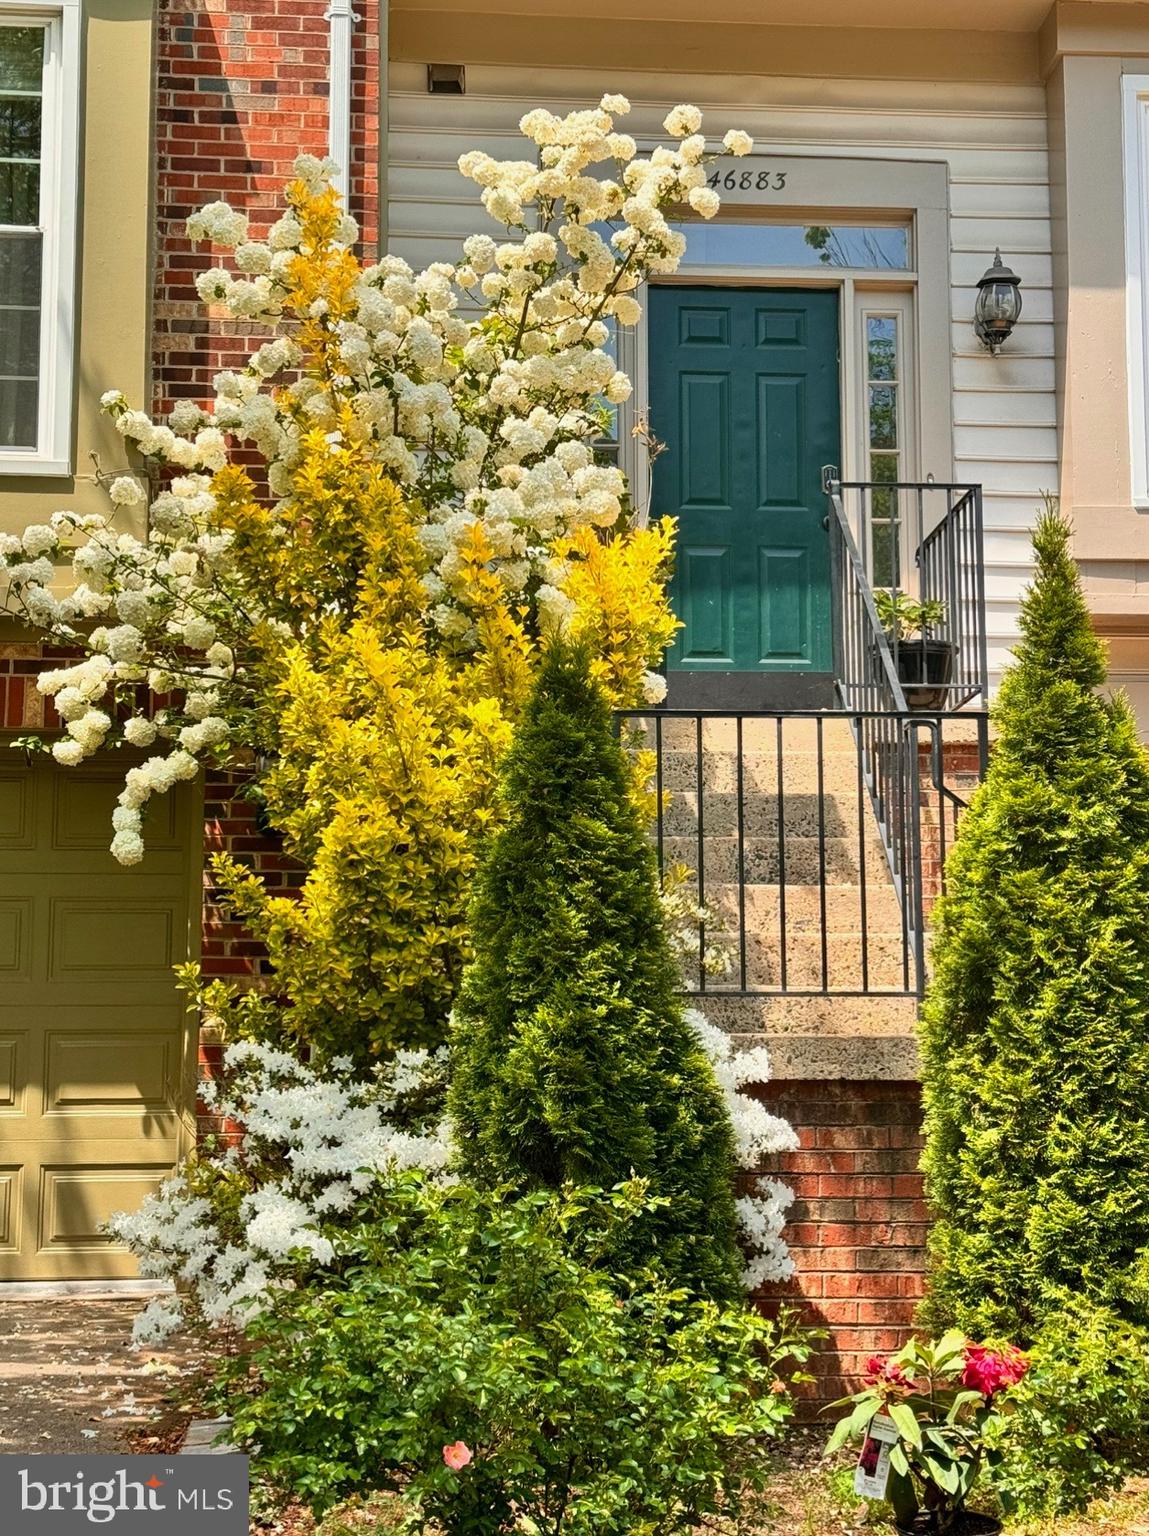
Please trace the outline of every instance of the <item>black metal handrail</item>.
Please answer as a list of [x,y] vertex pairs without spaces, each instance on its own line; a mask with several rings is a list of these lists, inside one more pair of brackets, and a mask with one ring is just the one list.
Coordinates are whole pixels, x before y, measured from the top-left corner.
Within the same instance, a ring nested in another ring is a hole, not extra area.
[[[618,716],[621,737],[631,750],[652,753],[653,837],[663,878],[676,866],[685,869],[695,913],[685,990],[721,997],[790,996],[921,997],[926,980],[925,911],[944,883],[944,858],[967,802],[968,786],[983,774],[989,746],[985,712],[930,714],[912,710],[762,711],[668,709],[621,711]],[[718,973],[707,968],[706,956],[724,952],[728,968]],[[874,825],[879,797],[887,797],[886,826]],[[966,767],[953,770],[955,746],[967,756]],[[892,826],[897,846],[893,860],[886,842]]]
[[828,471],[826,490],[851,532],[866,584],[874,593],[905,594],[942,610],[925,631],[906,636],[894,628],[888,638],[894,665],[911,706],[949,710],[988,697],[988,643],[985,606],[982,487],[977,484],[929,481],[839,481]]

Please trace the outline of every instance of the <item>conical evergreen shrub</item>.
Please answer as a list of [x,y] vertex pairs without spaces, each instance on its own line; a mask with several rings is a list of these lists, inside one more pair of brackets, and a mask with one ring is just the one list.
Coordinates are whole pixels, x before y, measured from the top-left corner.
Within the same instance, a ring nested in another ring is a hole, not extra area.
[[1072,1296],[1111,1306],[1132,1321],[1149,1321],[1149,770],[1127,704],[1098,694],[1105,677],[1104,651],[1090,626],[1064,520],[1048,508],[1035,531],[1036,577],[1022,605],[1021,642],[995,704],[997,738],[986,782],[974,797],[948,867],[948,892],[937,913],[932,980],[922,1022],[928,1195],[937,1218],[931,1241],[933,1274],[925,1320],[934,1325],[954,1322],[977,1336],[1001,1332],[1025,1341]]
[[585,654],[556,645],[545,662],[506,760],[502,789],[505,819],[479,875],[471,916],[474,954],[456,1006],[452,1042],[452,1109],[467,1171],[479,1180],[523,1189],[558,1188],[566,1181],[609,1187],[637,1173],[665,1203],[630,1231],[629,1250],[613,1258],[637,1269],[654,1260],[673,1278],[717,1299],[738,1294],[740,1262],[735,1240],[733,1135],[722,1095],[684,1011],[658,896],[653,852],[634,801],[629,770],[603,695],[590,678]]

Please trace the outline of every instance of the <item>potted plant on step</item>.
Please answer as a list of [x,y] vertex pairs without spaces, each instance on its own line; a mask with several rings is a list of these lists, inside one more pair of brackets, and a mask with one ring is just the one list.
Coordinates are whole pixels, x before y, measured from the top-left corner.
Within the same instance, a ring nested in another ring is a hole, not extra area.
[[946,623],[947,605],[940,599],[920,600],[897,588],[875,589],[874,600],[877,615],[890,643],[899,679],[903,686],[908,704],[912,709],[933,710],[945,708],[948,700],[948,685],[952,679],[957,648],[953,641],[931,637],[931,631]]
[[864,1496],[886,1499],[893,1508],[897,1529],[912,1536],[988,1536],[1002,1529],[996,1518],[968,1510],[966,1505],[984,1469],[997,1463],[1002,1418],[1011,1411],[1011,1392],[1029,1367],[1027,1357],[1011,1346],[993,1347],[971,1343],[957,1330],[936,1342],[913,1340],[889,1359],[871,1358],[862,1390],[830,1406],[852,1410],[837,1425],[825,1452],[830,1456],[850,1441],[862,1445],[855,1487]]

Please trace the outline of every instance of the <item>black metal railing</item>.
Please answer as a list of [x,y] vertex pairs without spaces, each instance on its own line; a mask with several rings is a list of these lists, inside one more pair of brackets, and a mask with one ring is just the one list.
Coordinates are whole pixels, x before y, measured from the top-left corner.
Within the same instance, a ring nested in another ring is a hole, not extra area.
[[925,917],[943,887],[945,858],[971,791],[985,769],[989,730],[984,712],[931,714],[910,710],[736,712],[661,709],[620,712],[619,731],[630,751],[645,753],[654,805],[653,837],[663,881],[679,892],[678,917],[687,991],[720,996],[921,996],[926,978]]
[[[979,485],[933,482],[841,482],[829,470],[825,486],[831,503],[830,529],[839,521],[848,530],[865,585],[881,610],[894,670],[910,707],[946,711],[987,698],[988,668],[984,573],[982,489]],[[923,628],[911,623],[889,622],[889,611],[894,599],[921,605],[928,617]],[[857,677],[839,672],[839,682],[857,685]]]

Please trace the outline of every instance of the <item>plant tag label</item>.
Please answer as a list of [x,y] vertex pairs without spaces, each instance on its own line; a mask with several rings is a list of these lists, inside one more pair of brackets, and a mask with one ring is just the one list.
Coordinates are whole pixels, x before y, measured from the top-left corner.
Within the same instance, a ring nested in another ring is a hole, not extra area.
[[885,1499],[890,1473],[890,1449],[900,1439],[897,1427],[887,1415],[879,1413],[871,1420],[860,1454],[854,1481],[854,1492],[861,1497],[877,1500]]

